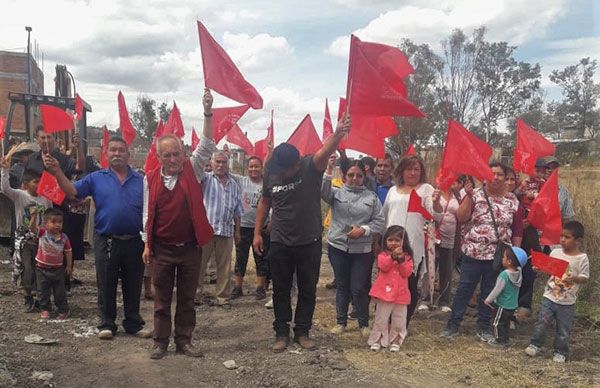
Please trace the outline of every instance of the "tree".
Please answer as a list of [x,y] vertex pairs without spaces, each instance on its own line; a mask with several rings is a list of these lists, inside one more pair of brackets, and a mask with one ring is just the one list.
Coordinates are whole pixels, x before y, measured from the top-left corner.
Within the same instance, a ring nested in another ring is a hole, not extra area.
[[571,125],[570,126],[577,128],[580,137],[584,137],[588,133],[590,137],[595,138],[600,134],[599,123],[599,115],[596,109],[600,92],[600,84],[594,82],[594,76],[597,66],[596,60],[591,60],[589,58],[582,58],[577,65],[568,66],[562,70],[553,70],[550,75],[550,80],[559,86],[565,99],[559,105],[557,109]]
[[139,95],[136,102],[136,107],[132,115],[132,119],[135,126],[141,139],[148,144],[152,143],[152,138],[156,129],[158,121],[155,109],[156,101],[147,96]]
[[[510,46],[505,42],[495,42],[491,43],[482,41],[480,51],[477,59],[475,71],[476,77],[476,94],[475,100],[479,107],[480,116],[478,130],[485,133],[486,142],[493,140],[489,135],[497,135],[496,131],[499,120],[517,117],[525,110],[540,88],[541,70],[539,63],[532,65],[525,62],[519,62],[512,56],[517,46]],[[505,136],[493,136],[497,139],[503,138]]]
[[168,119],[170,115],[172,108],[169,108],[166,102],[162,102],[158,108],[158,110],[159,118],[164,122],[166,122]]

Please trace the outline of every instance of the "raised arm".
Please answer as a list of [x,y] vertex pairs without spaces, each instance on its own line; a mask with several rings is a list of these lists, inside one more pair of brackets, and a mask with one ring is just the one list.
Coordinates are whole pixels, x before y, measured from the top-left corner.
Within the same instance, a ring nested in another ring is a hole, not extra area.
[[318,151],[313,155],[313,163],[316,170],[322,172],[326,169],[328,161],[330,155],[335,152],[342,138],[348,134],[351,128],[351,120],[349,114],[344,114],[338,123],[334,135],[329,137]]
[[10,199],[14,202],[16,197],[19,195],[19,190],[13,189],[10,185],[9,174],[9,163],[4,157],[0,157],[0,169],[1,167],[0,175],[1,173],[0,182],[0,191],[4,194]]
[[198,145],[192,154],[190,160],[194,170],[197,179],[200,183],[205,175],[204,169],[214,152],[218,150],[213,138],[212,109],[213,98],[209,89],[206,89],[203,97],[204,119],[203,131]]
[[75,149],[76,153],[76,164],[75,169],[80,172],[84,172],[86,169],[86,160],[81,143],[81,136],[79,131],[74,131],[72,138],[72,143]]

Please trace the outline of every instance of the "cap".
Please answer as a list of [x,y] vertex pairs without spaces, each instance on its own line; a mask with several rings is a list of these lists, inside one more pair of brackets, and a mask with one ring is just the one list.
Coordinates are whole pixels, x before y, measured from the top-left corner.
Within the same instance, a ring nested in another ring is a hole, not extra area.
[[527,254],[522,248],[513,246],[511,248],[516,257],[521,267],[524,267],[528,260],[528,256]]
[[544,159],[540,158],[539,160],[538,158],[535,164],[535,167],[538,168],[545,168],[547,165],[546,161]]
[[277,175],[281,174],[296,164],[300,159],[300,153],[296,147],[288,143],[282,143],[275,147],[266,167],[269,173]]
[[555,163],[560,166],[560,163],[558,159],[554,156],[549,156],[545,158],[546,165],[548,165],[552,163]]

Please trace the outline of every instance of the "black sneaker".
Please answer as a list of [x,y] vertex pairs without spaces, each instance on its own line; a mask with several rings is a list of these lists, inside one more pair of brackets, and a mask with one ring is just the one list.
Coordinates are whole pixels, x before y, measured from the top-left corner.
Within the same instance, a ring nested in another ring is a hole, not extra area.
[[34,301],[33,296],[29,295],[24,297],[24,307],[23,311],[26,313],[31,313],[35,311],[35,305]]
[[351,311],[348,315],[348,319],[353,320],[357,320],[357,312],[355,310]]
[[258,287],[255,292],[255,299],[258,300],[262,300],[266,298],[266,291],[264,288]]
[[441,337],[448,338],[452,338],[457,336],[458,334],[458,328],[454,326],[450,325],[446,325],[446,326],[442,332],[441,335]]
[[495,338],[490,329],[488,328],[479,328],[476,330],[476,334],[479,339],[484,342],[489,342],[495,339]]
[[232,290],[230,298],[233,300],[234,299],[236,299],[242,296],[243,296],[243,292],[242,287],[237,287],[237,286],[232,289]]

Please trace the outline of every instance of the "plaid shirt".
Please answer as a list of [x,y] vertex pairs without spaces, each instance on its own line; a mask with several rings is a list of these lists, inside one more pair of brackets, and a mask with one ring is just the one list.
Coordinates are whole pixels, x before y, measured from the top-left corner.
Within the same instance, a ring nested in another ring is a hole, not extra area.
[[225,185],[221,184],[220,179],[212,172],[206,173],[202,181],[203,187],[203,198],[207,216],[216,236],[231,237],[234,235],[234,218],[240,218],[243,213],[241,188],[235,180],[228,174]]

